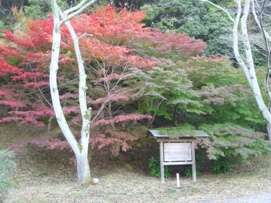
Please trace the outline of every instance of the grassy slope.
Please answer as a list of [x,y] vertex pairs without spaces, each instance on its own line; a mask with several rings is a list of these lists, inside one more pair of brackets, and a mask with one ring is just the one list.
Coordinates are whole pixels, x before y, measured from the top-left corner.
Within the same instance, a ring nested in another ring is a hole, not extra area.
[[[159,179],[153,178],[125,166],[121,166],[117,163],[94,167],[93,174],[100,178],[100,182],[97,186],[92,185],[85,187],[79,186],[74,182],[73,173],[73,164],[68,161],[66,156],[53,153],[46,153],[28,149],[24,150],[17,154],[17,159],[18,169],[15,179],[17,186],[9,191],[5,202],[24,203],[63,202],[67,203],[82,202],[118,202],[122,203],[127,202],[131,203],[136,202],[196,202],[201,200],[231,198],[263,192],[269,192],[271,189],[271,159],[266,157],[265,162],[261,161],[250,167],[255,169],[249,172],[238,174],[213,176],[215,175],[207,175],[201,176],[195,185],[189,178],[182,178],[182,186],[179,190],[175,186],[175,179],[170,179],[164,184],[160,183]],[[11,143],[18,142],[22,142],[37,133],[37,131],[28,129],[9,127],[0,127],[0,142],[3,146],[7,146]],[[38,133],[42,136],[42,131]],[[16,138],[10,139],[12,137]]]

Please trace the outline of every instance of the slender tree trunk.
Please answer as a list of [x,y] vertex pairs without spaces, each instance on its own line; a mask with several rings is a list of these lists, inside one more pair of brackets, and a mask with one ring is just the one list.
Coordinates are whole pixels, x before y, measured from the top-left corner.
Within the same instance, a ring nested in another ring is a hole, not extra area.
[[[267,123],[267,130],[271,124],[271,114],[263,98],[259,84],[257,78],[253,57],[249,39],[247,24],[248,24],[248,19],[250,10],[251,0],[245,0],[243,9],[241,0],[236,0],[238,5],[236,17],[234,21],[233,32],[233,46],[235,57],[238,62],[240,66],[243,70],[250,87],[251,87],[253,93],[259,109]],[[239,40],[243,43],[245,55],[243,58],[239,52],[240,47],[239,46]],[[241,39],[239,39],[239,27],[241,30],[241,35],[242,33]],[[271,140],[270,136],[267,137]]]
[[[236,18],[232,18],[230,13],[225,9],[215,4],[208,0],[201,0],[207,2],[226,13],[231,21],[233,22],[233,48],[235,57],[238,63],[242,69],[244,73],[250,87],[252,91],[258,107],[267,123],[268,138],[271,142],[271,114],[270,110],[266,104],[263,97],[258,81],[251,47],[248,32],[248,26],[247,28],[249,16],[251,10],[257,24],[260,26],[260,23],[256,16],[254,4],[254,0],[234,0],[237,4],[237,13],[235,17]],[[263,31],[269,41],[271,38],[265,30]],[[240,54],[241,44],[244,49],[244,54]]]
[[[90,181],[90,170],[88,160],[88,155],[90,130],[91,108],[87,108],[87,99],[86,95],[87,87],[87,76],[85,70],[83,58],[81,54],[79,43],[79,39],[74,29],[69,20],[68,19],[65,23],[65,24],[70,34],[72,39],[79,70],[79,104],[81,112],[82,123],[81,132],[81,137],[80,141],[81,153],[79,159],[77,161],[78,166],[77,164],[78,181],[84,183]],[[63,19],[68,18],[62,12]]]
[[56,119],[63,134],[67,140],[75,154],[80,154],[80,151],[78,147],[78,144],[72,132],[69,127],[64,115],[63,109],[60,102],[59,89],[58,91],[57,75],[59,67],[58,61],[59,63],[60,49],[61,39],[60,22],[60,18],[59,14],[57,10],[58,9],[56,4],[54,0],[52,0],[54,16],[53,40],[52,45],[51,61],[49,69],[49,83],[52,102],[53,108],[55,113]]
[[[86,79],[87,77],[85,71],[84,62],[81,55],[79,44],[79,40],[77,35],[69,20],[73,16],[80,12],[84,8],[94,2],[94,1],[87,2],[87,0],[83,0],[79,5],[70,9],[70,12],[75,12],[67,16],[58,6],[56,0],[51,0],[53,11],[54,23],[52,48],[50,68],[50,78],[49,82],[52,101],[53,107],[56,117],[58,123],[61,129],[64,136],[68,142],[72,149],[75,155],[76,161],[77,174],[78,182],[82,184],[89,183],[91,180],[90,169],[88,160],[89,138],[90,125],[91,113],[91,108],[87,108],[86,89],[87,91]],[[57,75],[59,67],[60,48],[61,42],[61,24],[64,22],[70,33],[73,43],[75,51],[76,59],[78,64],[79,72],[79,102],[82,120],[81,137],[79,142],[77,141],[68,124],[64,114],[62,106],[61,106],[57,80]]]
[[91,180],[90,170],[88,158],[88,154],[81,154],[78,156],[76,156],[77,172],[77,177],[78,181],[82,184],[89,183]]

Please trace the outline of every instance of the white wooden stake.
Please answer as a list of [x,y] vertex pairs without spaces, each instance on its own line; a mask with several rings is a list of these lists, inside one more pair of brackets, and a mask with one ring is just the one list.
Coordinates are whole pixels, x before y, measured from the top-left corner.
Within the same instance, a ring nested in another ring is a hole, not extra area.
[[177,188],[180,188],[180,178],[179,173],[176,173],[176,178],[177,184]]

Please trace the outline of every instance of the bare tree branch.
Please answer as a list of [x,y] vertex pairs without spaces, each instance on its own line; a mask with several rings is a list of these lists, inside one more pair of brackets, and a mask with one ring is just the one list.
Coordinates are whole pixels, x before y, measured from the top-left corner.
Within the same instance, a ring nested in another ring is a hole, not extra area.
[[224,8],[216,4],[215,4],[212,2],[208,0],[201,0],[202,2],[206,2],[220,10],[221,10],[227,15],[230,20],[230,21],[234,22],[234,19],[231,15],[229,11],[228,11]]

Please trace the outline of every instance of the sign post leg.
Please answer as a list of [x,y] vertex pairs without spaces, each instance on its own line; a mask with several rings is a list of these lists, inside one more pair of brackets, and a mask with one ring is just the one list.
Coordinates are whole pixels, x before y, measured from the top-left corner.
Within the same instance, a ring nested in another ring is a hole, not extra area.
[[195,152],[195,142],[192,142],[192,172],[193,180],[195,183],[197,178],[196,177],[196,167]]
[[161,182],[164,183],[165,183],[164,167],[163,160],[164,162],[164,149],[163,149],[164,147],[163,142],[160,142],[160,170]]

